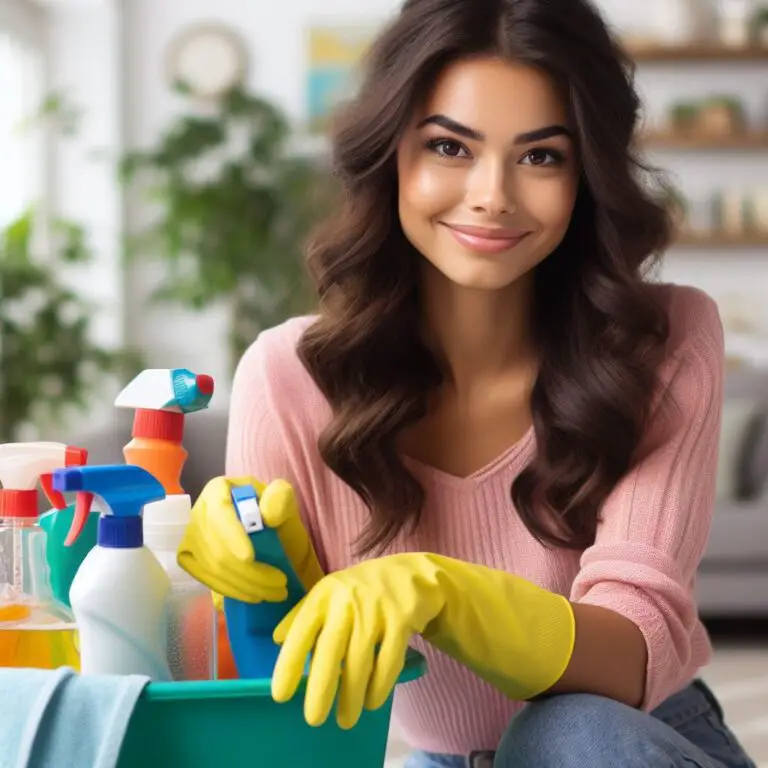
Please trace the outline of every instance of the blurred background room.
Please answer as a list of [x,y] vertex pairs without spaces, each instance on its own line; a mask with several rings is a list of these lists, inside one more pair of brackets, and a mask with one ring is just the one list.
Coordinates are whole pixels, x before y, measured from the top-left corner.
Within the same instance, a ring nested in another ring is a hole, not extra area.
[[[211,411],[188,424],[187,486],[194,495],[211,476],[222,473],[229,387],[235,362],[260,330],[313,307],[301,266],[301,241],[332,198],[325,127],[329,111],[355,87],[355,66],[371,37],[399,6],[399,0],[293,0],[271,3],[242,0],[0,0],[0,441],[63,438],[91,449],[94,462],[117,460],[131,428],[111,407],[117,391],[142,367],[184,367],[214,376],[217,388]],[[699,286],[717,299],[725,328],[728,359],[716,511],[710,544],[699,578],[699,603],[716,639],[716,658],[704,675],[720,696],[731,724],[762,768],[768,767],[768,319],[768,0],[596,0],[634,58],[646,108],[637,143],[649,162],[668,170],[679,233],[662,269],[662,279]],[[404,749],[393,733],[390,765],[400,765]]]

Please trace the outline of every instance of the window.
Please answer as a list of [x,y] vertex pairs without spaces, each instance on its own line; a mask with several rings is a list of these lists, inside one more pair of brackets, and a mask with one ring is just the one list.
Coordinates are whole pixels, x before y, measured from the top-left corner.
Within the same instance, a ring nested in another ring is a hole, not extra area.
[[45,144],[40,132],[26,129],[24,124],[40,106],[44,92],[44,65],[41,47],[34,41],[34,35],[26,34],[13,23],[14,19],[0,13],[0,127],[0,227],[4,226],[41,198],[44,192],[45,168]]

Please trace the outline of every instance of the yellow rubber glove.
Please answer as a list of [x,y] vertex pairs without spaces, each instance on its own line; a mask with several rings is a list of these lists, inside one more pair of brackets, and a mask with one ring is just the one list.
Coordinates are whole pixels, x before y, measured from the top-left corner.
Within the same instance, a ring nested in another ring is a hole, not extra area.
[[218,477],[206,485],[192,509],[191,518],[177,553],[178,565],[193,577],[213,590],[214,603],[221,610],[222,595],[253,603],[264,601],[279,602],[287,598],[286,578],[282,571],[258,562],[258,556],[240,521],[231,499],[232,487],[252,484],[259,497],[259,505],[265,525],[274,529],[299,579],[308,590],[324,576],[307,531],[300,518],[298,503],[292,487],[285,480],[277,480],[267,485],[251,477],[235,478]]
[[305,695],[304,716],[309,725],[320,725],[328,718],[338,691],[337,722],[341,728],[353,728],[364,709],[377,709],[387,701],[403,668],[408,644],[414,634],[421,634],[427,641],[475,672],[514,700],[526,700],[550,688],[562,675],[569,663],[575,638],[575,623],[571,605],[565,598],[542,589],[515,575],[433,554],[409,553],[373,559],[324,577],[275,629],[274,640],[282,645],[272,680],[272,697],[279,702],[287,701],[296,693],[309,652],[313,653]]

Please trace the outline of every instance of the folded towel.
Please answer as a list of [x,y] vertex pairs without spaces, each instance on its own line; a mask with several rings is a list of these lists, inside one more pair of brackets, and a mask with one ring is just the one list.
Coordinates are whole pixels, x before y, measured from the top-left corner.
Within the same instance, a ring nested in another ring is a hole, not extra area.
[[149,679],[142,676],[79,676],[70,667],[54,670],[20,669],[0,669],[0,768],[115,768],[126,731],[137,701]]

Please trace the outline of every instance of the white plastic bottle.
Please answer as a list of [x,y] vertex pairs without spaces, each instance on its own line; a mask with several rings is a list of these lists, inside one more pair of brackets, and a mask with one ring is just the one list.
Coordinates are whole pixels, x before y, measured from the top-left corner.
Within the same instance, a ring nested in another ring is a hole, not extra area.
[[177,552],[191,516],[191,500],[188,494],[177,494],[146,505],[144,509],[144,541],[169,576],[171,587],[168,599],[168,658],[171,674],[174,680],[209,680],[215,678],[216,660],[216,621],[215,611],[209,590],[180,568],[177,563]]
[[[172,678],[167,660],[168,599],[172,581],[153,553],[144,545],[142,513],[145,504],[164,498],[164,488],[147,470],[131,465],[86,467],[60,470],[53,475],[54,489],[62,491],[75,491],[97,501],[100,513],[97,544],[86,557],[76,575],[70,591],[70,601],[80,635],[81,671],[85,674],[127,674],[144,675],[154,680],[167,681]],[[76,518],[73,528],[76,538],[79,522]],[[88,503],[77,505],[88,512]]]

